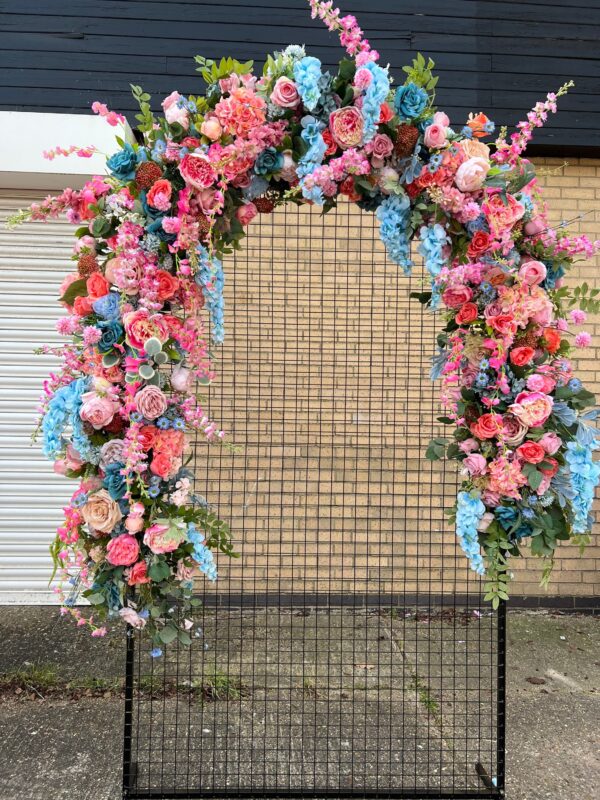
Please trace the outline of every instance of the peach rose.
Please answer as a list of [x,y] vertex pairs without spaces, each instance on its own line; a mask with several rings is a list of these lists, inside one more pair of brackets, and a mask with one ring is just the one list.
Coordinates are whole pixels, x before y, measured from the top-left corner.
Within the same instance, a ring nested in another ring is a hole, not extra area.
[[516,451],[519,458],[524,461],[531,464],[538,464],[542,462],[546,456],[546,452],[543,447],[539,443],[528,440],[519,446]]
[[98,272],[95,272],[87,278],[86,285],[89,299],[94,301],[109,293],[111,287],[105,277]]
[[205,136],[212,141],[217,141],[221,137],[223,130],[221,125],[216,117],[208,117],[202,123],[200,129],[201,134]]
[[463,151],[465,155],[468,159],[475,157],[480,157],[489,161],[490,154],[490,150],[489,146],[475,139],[465,139],[458,143],[458,145]]
[[455,183],[459,190],[463,192],[475,192],[480,189],[485,179],[490,166],[488,161],[480,157],[473,157],[462,163],[459,167],[455,176]]
[[135,537],[128,534],[122,534],[108,541],[106,552],[106,560],[114,566],[129,566],[136,562],[138,558],[140,549],[138,542]]
[[117,502],[113,500],[106,489],[101,489],[89,496],[87,502],[81,507],[81,514],[85,522],[94,530],[103,533],[110,533],[122,518],[122,513]]
[[471,433],[480,439],[490,439],[498,437],[503,431],[503,422],[502,415],[493,413],[485,413],[474,423],[470,427]]
[[135,394],[134,401],[137,409],[147,420],[153,420],[163,415],[168,406],[166,397],[162,390],[158,387],[153,385],[147,385]]
[[296,108],[300,102],[300,96],[294,82],[285,76],[281,76],[276,82],[270,97],[271,102],[282,108]]
[[158,476],[166,481],[173,471],[174,466],[172,458],[167,453],[156,453],[150,464],[150,469],[153,474]]

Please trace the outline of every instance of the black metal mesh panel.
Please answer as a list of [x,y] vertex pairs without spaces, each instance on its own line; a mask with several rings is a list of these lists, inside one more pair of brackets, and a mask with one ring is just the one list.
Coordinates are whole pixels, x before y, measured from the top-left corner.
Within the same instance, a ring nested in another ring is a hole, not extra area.
[[437,389],[427,378],[439,321],[408,295],[420,287],[419,269],[410,280],[386,261],[373,217],[344,204],[322,219],[316,210],[288,208],[254,222],[241,252],[227,270],[227,340],[219,355],[219,380],[211,390],[211,412],[241,449],[235,454],[196,443],[197,488],[231,524],[241,558],[230,563],[220,558],[218,586],[198,585],[205,604],[195,620],[202,630],[190,649],[168,646],[162,659],[151,659],[144,640],[130,640],[125,749],[125,792],[130,797],[353,797],[498,797],[503,786],[504,618],[480,603],[481,582],[469,572],[442,510],[452,504],[457,487],[453,469],[423,459],[430,436],[439,435]]

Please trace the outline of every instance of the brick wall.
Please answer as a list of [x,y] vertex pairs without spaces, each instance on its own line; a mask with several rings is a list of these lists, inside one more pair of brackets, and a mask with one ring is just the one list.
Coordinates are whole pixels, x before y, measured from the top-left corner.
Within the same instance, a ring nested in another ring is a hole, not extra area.
[[[469,571],[442,512],[455,497],[455,468],[425,461],[422,455],[431,436],[439,434],[437,392],[428,379],[429,363],[439,322],[408,295],[421,287],[418,268],[410,279],[386,261],[372,216],[345,204],[321,220],[318,210],[287,208],[253,223],[243,249],[229,265],[226,291],[228,334],[219,355],[219,379],[210,391],[211,410],[241,449],[236,454],[198,444],[195,461],[201,489],[232,527],[241,558],[230,563],[220,559],[220,591],[382,593],[478,591],[478,584]],[[593,209],[596,197],[600,200],[600,162],[581,161],[545,178],[554,222]],[[582,559],[575,547],[561,546],[550,594],[600,594],[597,570],[600,547],[596,541]],[[539,561],[527,558],[518,564],[514,593],[539,595]],[[579,362],[578,371],[590,387],[600,390],[595,351],[589,350]],[[571,228],[600,237],[600,215],[592,214]],[[594,265],[587,263],[575,277],[593,282]],[[542,165],[553,170],[562,162],[545,160]]]

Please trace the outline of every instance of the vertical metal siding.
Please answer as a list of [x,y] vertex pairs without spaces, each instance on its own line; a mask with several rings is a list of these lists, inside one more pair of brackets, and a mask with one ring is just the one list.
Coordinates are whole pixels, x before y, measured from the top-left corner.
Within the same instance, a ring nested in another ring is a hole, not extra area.
[[32,351],[43,344],[57,344],[62,341],[55,331],[55,322],[62,311],[56,299],[59,285],[69,268],[72,226],[65,222],[35,223],[23,225],[13,231],[6,230],[5,222],[8,215],[43,196],[44,192],[30,192],[1,189],[0,194],[0,603],[31,603],[52,601],[54,597],[48,585],[52,567],[48,549],[61,518],[61,510],[72,490],[70,482],[53,473],[51,464],[42,457],[40,442],[31,445],[31,434],[37,418],[37,407],[44,379],[57,365],[57,360],[49,356],[35,355]]

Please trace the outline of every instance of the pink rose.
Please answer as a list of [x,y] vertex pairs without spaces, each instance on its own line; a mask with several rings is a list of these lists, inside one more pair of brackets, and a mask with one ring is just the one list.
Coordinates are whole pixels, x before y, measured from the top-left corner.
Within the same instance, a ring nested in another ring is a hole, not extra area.
[[505,414],[503,417],[503,430],[501,438],[504,443],[509,446],[515,446],[520,444],[523,440],[527,431],[527,426],[522,423],[518,418],[510,414]]
[[119,408],[119,403],[107,396],[102,396],[93,391],[82,394],[82,404],[79,413],[81,419],[89,423],[97,430],[104,428],[112,421],[115,414]]
[[254,203],[250,202],[246,202],[236,210],[236,216],[239,221],[243,226],[247,226],[254,218],[257,214],[258,210]]
[[163,100],[162,105],[166,120],[170,124],[180,124],[183,128],[187,129],[189,124],[189,114],[187,108],[179,103],[184,99],[177,91],[173,91],[170,95]]
[[168,405],[165,395],[159,387],[152,385],[147,385],[136,393],[134,400],[137,409],[147,420],[153,420],[163,415],[166,410]]
[[534,392],[540,392],[548,395],[555,388],[556,383],[553,379],[546,375],[536,373],[529,376],[526,383],[528,389]]
[[518,418],[529,427],[538,427],[544,423],[549,417],[552,412],[553,404],[552,398],[540,392],[527,392],[523,391],[515,398],[515,402],[509,407],[512,414]]
[[169,210],[171,206],[171,201],[172,187],[170,182],[165,179],[160,179],[155,182],[147,193],[147,201],[150,206],[164,212]]
[[276,82],[269,99],[276,105],[282,108],[296,108],[300,102],[300,96],[294,82],[285,76],[281,76]]
[[475,192],[480,189],[486,177],[490,165],[486,159],[479,157],[473,157],[462,163],[459,167],[455,176],[455,183],[459,190],[463,192]]
[[150,469],[153,474],[158,476],[165,480],[166,480],[170,477],[172,473],[176,472],[178,468],[178,464],[174,462],[170,455],[166,453],[156,453],[154,456],[150,464]]
[[525,283],[531,286],[538,285],[546,278],[547,270],[543,262],[535,260],[531,260],[523,262],[519,270],[519,275]]
[[180,283],[178,278],[165,270],[157,270],[155,276],[157,283],[157,297],[163,303],[172,298],[179,288]]
[[214,168],[205,155],[200,153],[187,153],[179,164],[179,171],[186,183],[198,189],[206,189],[213,185],[217,179],[217,174]]
[[377,133],[368,144],[366,149],[371,154],[373,163],[376,166],[382,166],[384,159],[393,153],[393,143],[389,136],[385,134]]
[[487,461],[485,457],[478,453],[472,453],[463,460],[463,466],[471,476],[476,477],[482,476],[486,473],[487,467]]
[[209,188],[196,191],[196,199],[201,210],[205,215],[209,215],[215,208],[218,204],[219,198],[217,191]]
[[364,120],[361,111],[355,106],[349,106],[337,109],[330,114],[329,121],[329,128],[333,139],[340,148],[345,149],[358,146],[362,140],[364,125]]
[[143,561],[138,561],[127,571],[125,576],[129,586],[145,584],[150,583],[150,578],[148,577],[146,563]]
[[154,554],[162,554],[175,551],[185,539],[185,523],[167,519],[159,521],[147,529],[144,536],[144,543]]
[[457,287],[447,289],[443,292],[442,299],[445,305],[450,308],[457,308],[461,306],[465,303],[471,300],[473,294],[471,288],[464,286],[455,286]]
[[438,149],[444,147],[447,141],[446,130],[444,126],[437,124],[433,124],[426,127],[424,134],[424,144],[431,149]]
[[561,438],[555,432],[547,432],[540,438],[539,443],[548,455],[554,455],[560,448],[562,444]]
[[151,314],[146,308],[141,308],[134,311],[128,312],[123,315],[123,322],[125,330],[127,344],[137,350],[142,351],[147,340],[151,338],[157,338],[163,343],[167,341],[169,334],[167,326],[163,318],[158,314]]
[[205,119],[201,125],[200,130],[201,134],[205,136],[212,141],[216,141],[220,139],[223,130],[221,125],[216,117],[211,117]]
[[107,553],[106,558],[109,563],[115,566],[129,566],[137,561],[139,554],[139,545],[135,537],[128,534],[122,534],[108,541],[106,551]]
[[117,462],[124,463],[125,459],[123,455],[124,441],[123,439],[115,438],[102,445],[100,452],[100,460],[99,464],[102,469],[104,469],[110,464]]
[[479,444],[476,440],[472,438],[468,438],[460,443],[458,446],[461,451],[468,454],[479,449]]
[[445,112],[437,111],[433,117],[432,124],[440,126],[444,128],[449,127],[450,123],[449,118]]

